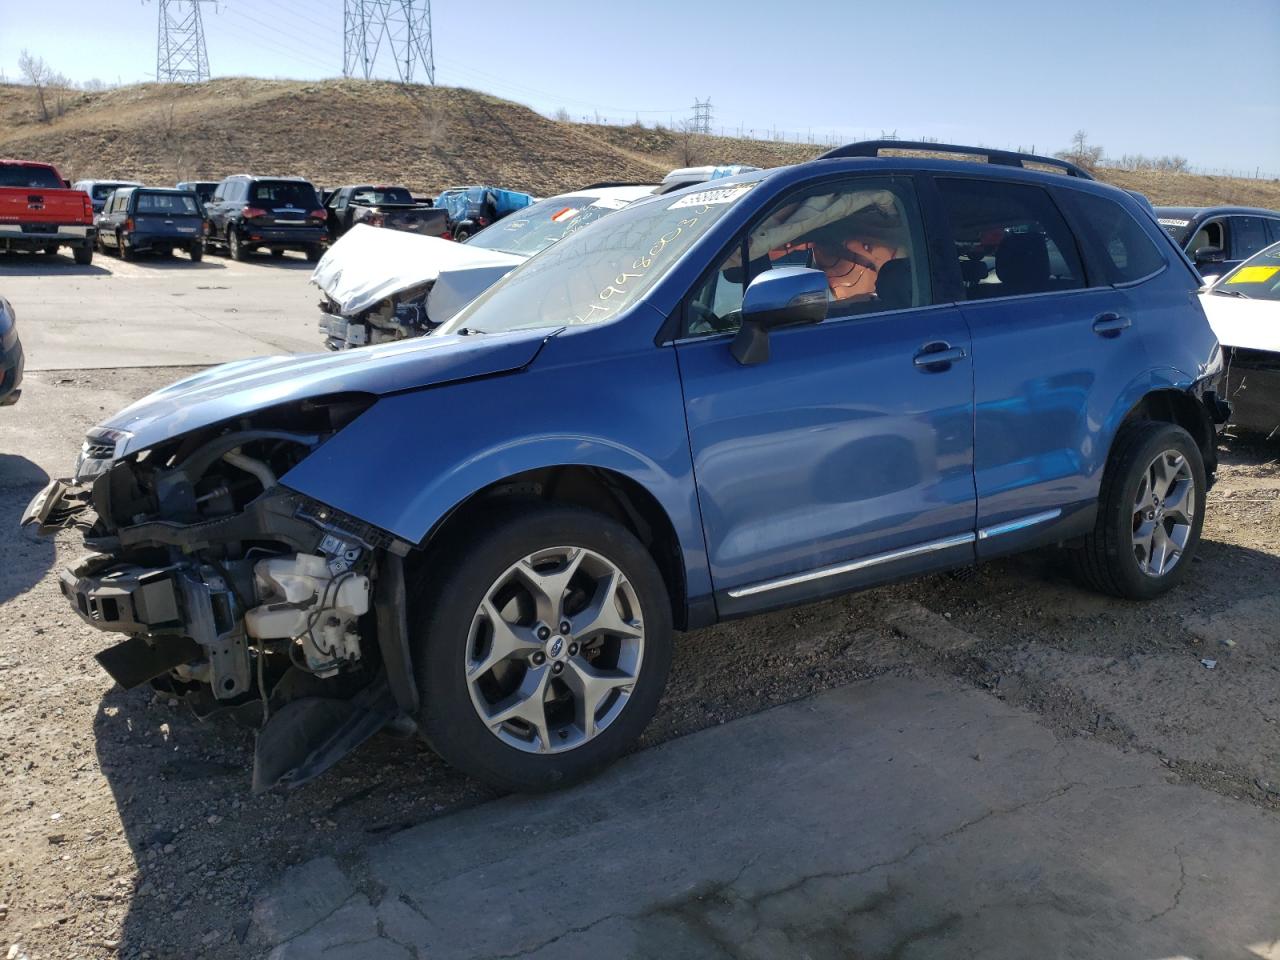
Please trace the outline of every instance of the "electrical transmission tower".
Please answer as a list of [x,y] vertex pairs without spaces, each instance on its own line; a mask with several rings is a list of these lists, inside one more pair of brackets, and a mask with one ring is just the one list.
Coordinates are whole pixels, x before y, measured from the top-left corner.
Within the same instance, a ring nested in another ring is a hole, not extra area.
[[211,78],[201,14],[201,3],[210,0],[158,0],[158,20],[156,74],[158,82],[202,82]]
[[711,134],[712,108],[710,97],[704,101],[700,101],[695,98],[691,122],[694,132],[706,134]]
[[380,52],[385,48],[401,83],[413,82],[415,68],[421,67],[429,84],[435,83],[430,0],[344,0],[344,54],[343,75],[349,77],[359,75],[366,79],[373,78]]

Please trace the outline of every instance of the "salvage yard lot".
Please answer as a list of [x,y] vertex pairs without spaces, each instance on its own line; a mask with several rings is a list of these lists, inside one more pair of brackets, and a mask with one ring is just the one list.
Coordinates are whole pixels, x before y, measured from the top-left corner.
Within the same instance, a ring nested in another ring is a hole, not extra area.
[[[15,529],[21,510],[48,477],[66,475],[86,427],[127,403],[208,363],[275,352],[319,349],[314,292],[302,258],[234,264],[215,257],[194,266],[182,258],[126,264],[99,256],[89,269],[27,257],[0,261],[3,294],[15,304],[30,366],[22,401],[0,412],[0,878],[0,947],[19,940],[34,957],[234,957],[262,955],[271,940],[249,922],[254,903],[287,866],[327,854],[347,868],[362,894],[374,899],[380,886],[361,872],[361,850],[404,829],[492,799],[491,793],[447,768],[417,741],[379,737],[322,779],[292,794],[248,795],[251,735],[226,723],[199,724],[167,697],[115,688],[91,657],[107,643],[71,614],[50,575],[82,549],[69,534],[49,545]],[[1224,797],[1222,809],[1275,819],[1280,806],[1280,444],[1226,442],[1193,575],[1168,597],[1147,606],[1104,598],[1075,587],[1049,552],[991,564],[965,575],[936,577],[720,626],[681,637],[666,697],[642,744],[647,747],[855,681],[868,697],[903,679],[974,691],[1026,712],[1061,742],[1101,742],[1110,751],[1158,757],[1167,783]],[[967,755],[999,787],[1016,772],[984,749]],[[897,773],[877,771],[878,792],[905,789]],[[1276,875],[1240,878],[1275,892]],[[1276,909],[1266,932],[1277,938]],[[1213,837],[1213,820],[1198,828]]]

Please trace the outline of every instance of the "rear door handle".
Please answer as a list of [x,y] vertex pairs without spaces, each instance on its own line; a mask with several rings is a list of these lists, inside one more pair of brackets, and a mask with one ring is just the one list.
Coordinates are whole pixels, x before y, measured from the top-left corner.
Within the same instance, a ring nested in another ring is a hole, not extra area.
[[1093,331],[1101,336],[1110,337],[1118,336],[1122,331],[1129,328],[1132,324],[1129,318],[1113,313],[1104,313],[1095,318],[1093,325]]
[[966,351],[961,347],[953,347],[945,341],[933,341],[923,345],[913,358],[914,365],[919,369],[936,372],[948,369],[952,364],[966,358]]

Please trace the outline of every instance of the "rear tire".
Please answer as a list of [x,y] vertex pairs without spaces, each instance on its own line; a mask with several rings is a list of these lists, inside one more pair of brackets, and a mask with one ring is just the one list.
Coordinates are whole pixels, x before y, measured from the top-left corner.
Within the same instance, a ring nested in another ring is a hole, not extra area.
[[198,242],[190,247],[188,251],[189,257],[192,262],[201,262],[203,258],[204,252],[203,244]]
[[42,252],[47,256],[52,256],[57,255],[59,249],[59,245],[53,244],[44,247]]
[[1144,420],[1122,428],[1114,442],[1104,474],[1094,530],[1087,536],[1083,547],[1072,552],[1073,567],[1080,580],[1095,590],[1131,600],[1149,600],[1168,592],[1186,576],[1200,540],[1205,503],[1206,479],[1202,454],[1192,437],[1179,425]]
[[471,234],[466,228],[459,228],[453,232],[453,239],[457,242],[461,243],[466,241]]
[[244,262],[247,257],[247,251],[241,241],[234,227],[228,229],[227,242],[228,254],[231,259],[238,262]]
[[[501,790],[540,791],[565,786],[590,775],[616,759],[635,742],[656,711],[672,657],[671,606],[664,582],[650,554],[628,529],[608,517],[576,507],[526,502],[491,512],[485,521],[437,546],[431,553],[445,562],[422,564],[417,584],[410,587],[409,621],[417,683],[422,699],[418,727],[436,752],[451,765]],[[497,657],[499,635],[512,639],[511,656]],[[512,719],[493,723],[494,715],[512,712]],[[555,585],[571,564],[577,572]],[[492,622],[490,610],[501,616],[502,628]],[[521,714],[507,708],[518,702]]]
[[312,263],[318,262],[320,260],[322,253],[321,247],[317,245],[313,245],[308,247],[305,252],[306,260]]
[[117,251],[121,259],[125,261],[133,261],[136,255],[132,248],[127,245],[125,236],[117,232],[116,237]]
[[285,251],[281,249],[277,248],[273,248],[270,250],[270,254],[273,259],[280,259],[284,257]]
[[91,265],[94,252],[92,245],[87,242],[82,245],[73,248],[73,256],[74,262],[78,265]]

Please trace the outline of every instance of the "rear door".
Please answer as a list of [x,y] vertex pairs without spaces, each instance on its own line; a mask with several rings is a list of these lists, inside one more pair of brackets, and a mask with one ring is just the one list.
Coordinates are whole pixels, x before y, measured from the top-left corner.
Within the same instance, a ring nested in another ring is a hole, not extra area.
[[[1098,266],[1091,276],[1079,241],[1050,192],[1040,185],[977,178],[939,177],[934,181],[951,229],[952,264],[964,290],[962,310],[972,332],[975,399],[974,467],[977,492],[978,557],[990,557],[1091,523],[1106,455],[1105,431],[1116,404],[1134,378],[1149,368],[1141,326],[1153,319],[1141,313],[1132,291],[1114,285]],[[1158,252],[1144,262],[1154,248],[1140,231],[1129,260],[1138,273],[1165,266]],[[1102,201],[1124,220],[1106,230],[1109,238],[1133,219],[1111,201]],[[1090,206],[1095,198],[1084,195],[1078,202],[1081,215],[1107,219]]]
[[133,219],[137,230],[142,233],[175,237],[183,241],[193,240],[199,235],[202,217],[198,200],[194,194],[164,193],[139,190],[135,192]]
[[[744,272],[741,241],[707,274],[688,298],[683,335],[677,345],[699,501],[720,614],[729,615],[814,597],[973,558],[972,393],[968,330],[958,308],[935,303],[913,180],[880,176],[844,178],[795,191],[781,199],[747,234],[749,268]],[[770,335],[770,357],[760,365],[740,366],[728,349],[739,323],[744,281],[776,265],[815,265],[826,271],[831,299],[829,318],[817,325],[779,329]]]
[[252,184],[246,206],[263,210],[266,216],[256,219],[260,223],[279,228],[316,228],[322,225],[319,218],[311,218],[310,214],[320,208],[314,188],[304,181],[262,180]]

